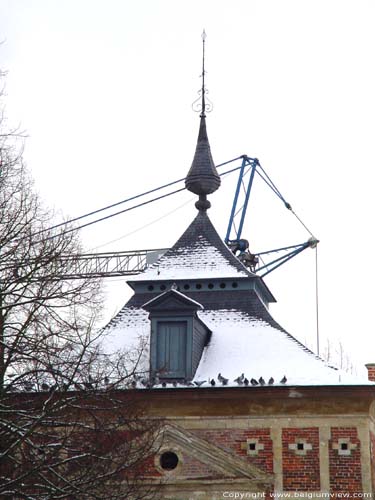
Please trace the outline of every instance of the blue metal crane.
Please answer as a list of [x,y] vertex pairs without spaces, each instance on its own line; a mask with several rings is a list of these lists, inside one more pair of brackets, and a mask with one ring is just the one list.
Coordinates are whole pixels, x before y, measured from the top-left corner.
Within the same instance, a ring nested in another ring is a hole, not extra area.
[[[319,241],[311,235],[307,242],[254,254],[249,251],[249,242],[242,238],[242,233],[251,192],[256,173],[281,200],[287,209],[293,211],[262,167],[258,159],[243,155],[217,166],[219,167],[241,160],[241,165],[219,175],[223,175],[238,170],[239,173],[226,234],[224,241],[236,256],[252,271],[263,277],[294,257],[307,248],[314,248]],[[54,279],[80,279],[84,277],[111,277],[132,275],[140,273],[157,258],[161,256],[167,249],[140,250],[116,252],[92,253],[60,256],[60,260],[70,265],[63,266],[63,271],[54,274]],[[136,199],[140,197],[171,186],[185,179],[178,180],[136,196],[73,219],[68,222],[73,222]],[[182,188],[146,201],[82,225],[79,227],[84,227],[120,214],[184,190]],[[22,279],[23,269],[29,264],[16,262],[10,264],[16,274]],[[264,256],[283,253],[270,262],[259,265]],[[67,223],[61,223],[49,229],[59,228]],[[66,233],[77,229],[68,228]]]
[[[271,189],[281,200],[286,208],[294,213],[291,206],[284,198],[261,166],[258,158],[251,158],[243,154],[242,163],[240,168],[227,230],[224,241],[245,266],[250,268],[254,272],[261,273],[262,278],[306,249],[316,247],[318,240],[312,235],[306,242],[298,244],[267,251],[254,254],[250,252],[248,240],[242,238],[242,233],[255,174],[258,174]],[[260,257],[280,252],[284,253],[266,264],[259,266]]]

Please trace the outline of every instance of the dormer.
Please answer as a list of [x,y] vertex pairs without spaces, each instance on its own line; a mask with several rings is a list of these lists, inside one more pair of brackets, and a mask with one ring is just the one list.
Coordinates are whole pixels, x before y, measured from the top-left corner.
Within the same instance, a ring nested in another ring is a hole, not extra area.
[[150,348],[150,367],[151,375],[154,379],[165,380],[191,380],[194,376],[202,355],[203,350],[209,340],[211,333],[209,329],[199,318],[197,314],[198,310],[202,310],[203,306],[175,289],[170,289],[149,301],[142,306],[148,312],[151,325]]

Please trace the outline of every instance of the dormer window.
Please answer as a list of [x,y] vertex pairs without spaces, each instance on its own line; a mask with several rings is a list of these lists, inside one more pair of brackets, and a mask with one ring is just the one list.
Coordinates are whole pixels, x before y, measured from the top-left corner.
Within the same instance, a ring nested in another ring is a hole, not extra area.
[[188,329],[188,321],[167,321],[161,320],[156,322],[156,360],[155,371],[159,378],[182,378],[186,376],[187,333]]
[[198,316],[197,311],[204,308],[199,304],[174,288],[161,294],[143,305],[143,308],[150,312],[149,317],[151,321],[151,348],[150,365],[151,376],[163,380],[191,380],[198,366],[204,347],[207,343],[211,332]]

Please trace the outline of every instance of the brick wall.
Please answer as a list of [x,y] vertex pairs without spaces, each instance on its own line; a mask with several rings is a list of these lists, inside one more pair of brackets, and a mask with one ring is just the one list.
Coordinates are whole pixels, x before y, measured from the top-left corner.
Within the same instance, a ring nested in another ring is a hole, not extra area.
[[182,457],[182,461],[180,469],[178,473],[184,477],[191,479],[199,478],[204,479],[217,479],[224,478],[224,476],[216,471],[212,469],[207,465],[201,462],[195,458],[185,453]]
[[365,365],[368,371],[368,380],[373,381],[375,381],[375,363],[370,363]]
[[224,429],[220,430],[195,430],[194,433],[201,438],[206,440],[217,446],[238,456],[242,457],[248,462],[268,473],[273,473],[273,446],[270,434],[270,429]]
[[319,429],[314,427],[309,428],[290,428],[282,430],[282,456],[283,478],[283,489],[286,491],[320,491],[320,485],[319,445]]
[[362,492],[361,466],[360,447],[360,442],[358,438],[356,427],[331,427],[331,437],[329,445],[329,459],[330,481],[330,490],[333,492],[342,492],[347,494]]
[[[318,427],[291,428],[279,428],[281,435],[281,449],[276,449],[277,456],[281,455],[282,460],[278,486],[285,491],[306,492],[320,491],[322,487],[329,487],[331,493],[344,493],[350,498],[354,498],[354,494],[362,492],[361,450],[357,427],[331,427],[328,445],[328,455],[329,463],[322,460],[324,470],[320,471],[320,436]],[[274,470],[274,451],[270,428],[222,428],[218,429],[208,428],[197,428],[188,430],[198,437],[244,460],[267,473],[271,474],[275,472],[279,475],[278,468]],[[181,448],[178,453],[181,460],[175,472],[176,477],[191,479],[203,478],[208,480],[223,479],[225,476],[201,462],[192,452],[186,453]],[[371,456],[372,485],[375,490],[375,434],[370,434],[370,440],[372,449]],[[147,463],[146,476],[165,476],[164,472],[154,466],[151,460]]]

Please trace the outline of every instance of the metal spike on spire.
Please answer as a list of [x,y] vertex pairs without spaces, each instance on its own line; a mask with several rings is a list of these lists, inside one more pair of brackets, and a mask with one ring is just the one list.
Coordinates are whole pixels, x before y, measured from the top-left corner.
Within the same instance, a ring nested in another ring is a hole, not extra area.
[[212,111],[212,104],[206,98],[207,91],[205,87],[205,44],[206,34],[204,30],[202,36],[203,47],[202,70],[202,86],[198,100],[193,103],[193,109],[200,112],[200,125],[198,139],[194,158],[191,167],[185,180],[185,185],[188,190],[200,196],[196,204],[198,210],[203,211],[207,210],[211,205],[207,199],[207,195],[217,190],[220,185],[220,178],[218,174],[214,163],[212,157],[206,129],[206,112]]
[[195,112],[199,112],[201,117],[205,117],[207,113],[211,112],[213,108],[213,103],[207,98],[208,91],[205,85],[205,76],[206,72],[205,67],[205,42],[207,35],[204,29],[201,36],[202,38],[202,72],[201,76],[202,80],[202,85],[200,90],[198,91],[199,97],[193,102],[192,107]]

